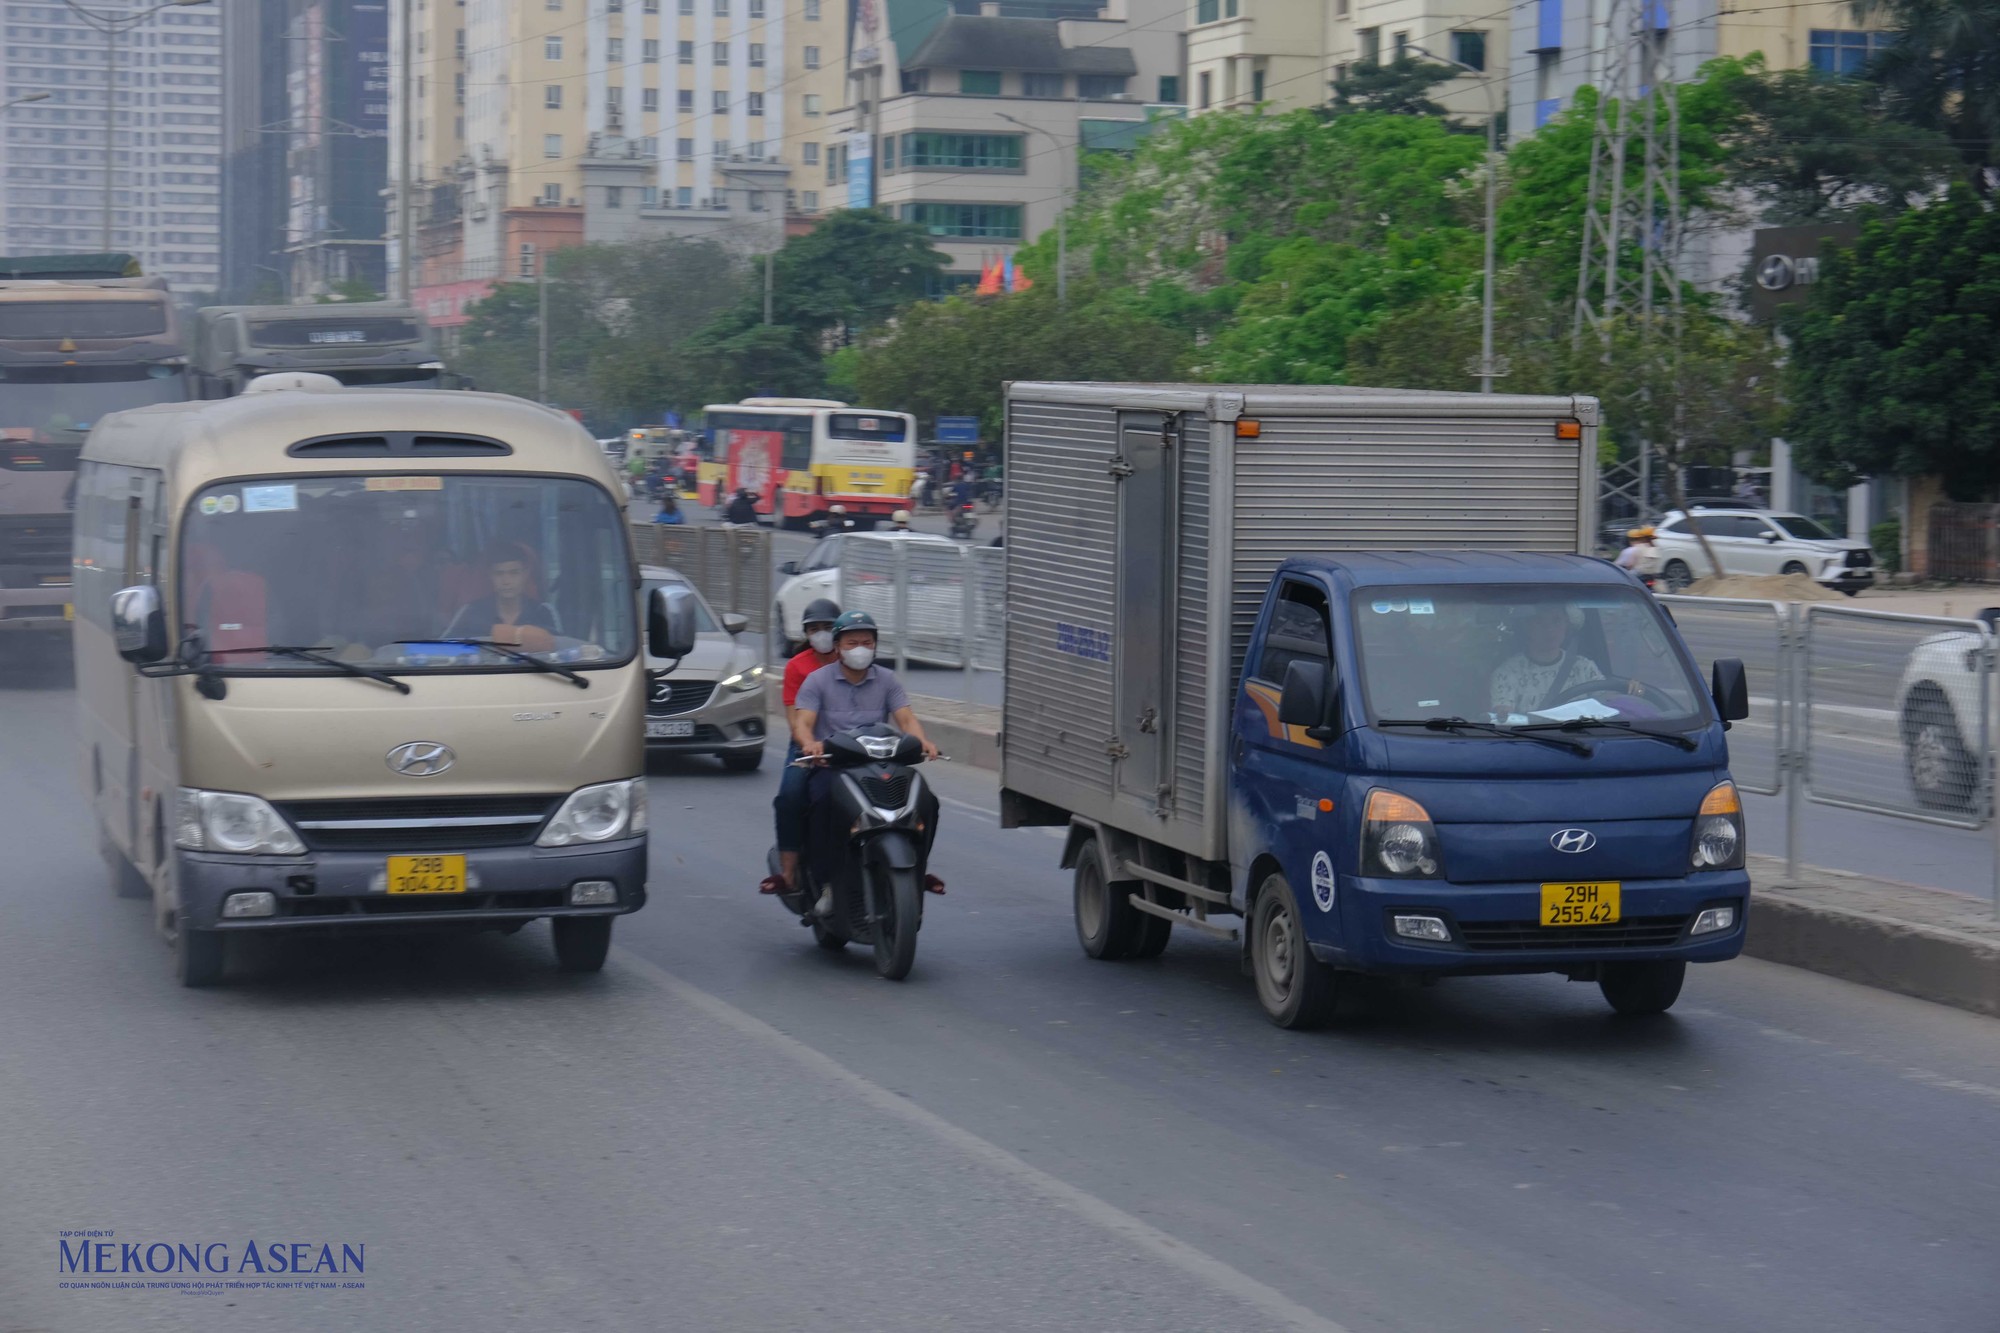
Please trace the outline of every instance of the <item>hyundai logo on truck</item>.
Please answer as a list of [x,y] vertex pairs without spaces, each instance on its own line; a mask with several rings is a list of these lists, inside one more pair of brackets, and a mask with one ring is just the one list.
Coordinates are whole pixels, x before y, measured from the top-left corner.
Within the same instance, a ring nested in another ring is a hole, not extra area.
[[1551,835],[1549,840],[1552,847],[1559,852],[1576,854],[1588,851],[1596,846],[1597,840],[1594,834],[1587,830],[1576,828],[1561,829]]
[[390,750],[386,756],[387,763],[396,773],[415,778],[434,776],[448,770],[455,761],[455,754],[449,747],[438,743],[419,741],[402,744]]

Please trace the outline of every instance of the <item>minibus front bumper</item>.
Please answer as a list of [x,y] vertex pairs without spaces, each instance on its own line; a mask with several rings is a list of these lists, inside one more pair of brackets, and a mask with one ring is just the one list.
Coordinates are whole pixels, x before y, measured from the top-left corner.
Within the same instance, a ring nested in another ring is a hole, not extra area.
[[[293,857],[236,855],[180,850],[175,853],[179,918],[189,929],[249,931],[319,927],[388,927],[451,924],[494,926],[546,917],[619,915],[638,910],[646,901],[647,838],[643,836],[601,844],[558,848],[511,846],[467,851],[463,892],[395,895],[387,891],[387,853],[362,850],[316,851]],[[274,911],[261,916],[224,916],[225,904],[236,894],[271,893]],[[611,900],[579,906],[571,904],[575,885],[593,882],[613,885]]]
[[[1618,923],[1593,926],[1542,926],[1540,883],[1458,884],[1339,875],[1338,940],[1326,939],[1310,925],[1313,952],[1321,961],[1352,970],[1387,973],[1455,975],[1556,972],[1589,973],[1602,964],[1650,961],[1715,962],[1736,957],[1743,949],[1750,887],[1746,870],[1700,872],[1680,879],[1628,880],[1621,884],[1622,911]],[[1442,923],[1449,939],[1414,939],[1398,933],[1398,918],[1429,918]],[[1728,928],[1694,933],[1705,911],[1733,908]]]

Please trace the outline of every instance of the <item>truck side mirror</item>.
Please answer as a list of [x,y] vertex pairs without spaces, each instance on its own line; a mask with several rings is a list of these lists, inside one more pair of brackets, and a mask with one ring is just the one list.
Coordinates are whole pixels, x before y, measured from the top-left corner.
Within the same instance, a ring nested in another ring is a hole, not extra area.
[[693,651],[696,641],[696,604],[693,594],[684,588],[654,588],[649,599],[647,632],[649,653],[654,657],[679,661]]
[[1739,659],[1719,658],[1712,663],[1711,694],[1718,712],[1726,728],[1730,722],[1746,719],[1750,715],[1744,663]]
[[136,664],[156,663],[168,657],[168,647],[164,613],[157,588],[149,585],[137,585],[116,591],[111,600],[111,616],[114,641],[121,658]]
[[1334,678],[1327,662],[1301,658],[1288,663],[1279,705],[1279,720],[1282,725],[1304,727],[1311,731],[1327,730],[1334,693]]

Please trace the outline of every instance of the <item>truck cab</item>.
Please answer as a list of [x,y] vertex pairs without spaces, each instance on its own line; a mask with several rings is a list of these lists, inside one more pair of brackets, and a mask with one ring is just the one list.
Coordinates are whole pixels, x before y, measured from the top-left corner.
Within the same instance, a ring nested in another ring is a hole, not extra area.
[[[1254,971],[1312,963],[1352,971],[1429,975],[1552,971],[1604,982],[1614,1005],[1629,991],[1677,992],[1682,964],[1727,959],[1741,951],[1748,891],[1742,806],[1727,771],[1726,718],[1740,709],[1740,674],[1726,664],[1707,687],[1663,610],[1628,576],[1601,561],[1563,554],[1438,551],[1303,556],[1284,561],[1271,582],[1249,646],[1231,720],[1229,840],[1233,895],[1252,923],[1246,941]],[[1287,894],[1301,940],[1274,940],[1288,928],[1256,903],[1261,894]]]

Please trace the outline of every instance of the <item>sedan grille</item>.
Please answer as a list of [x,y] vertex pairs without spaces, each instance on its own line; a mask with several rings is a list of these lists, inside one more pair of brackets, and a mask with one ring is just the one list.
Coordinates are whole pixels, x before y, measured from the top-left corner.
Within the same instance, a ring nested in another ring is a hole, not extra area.
[[308,849],[318,851],[361,850],[387,852],[452,851],[530,844],[561,797],[552,795],[427,797],[280,803],[279,810],[297,830]]
[[655,675],[650,678],[646,713],[655,716],[682,714],[698,710],[707,704],[716,687],[714,681],[681,680]]
[[1873,562],[1872,552],[1866,550],[1850,550],[1846,556],[1846,565],[1851,568],[1860,568],[1872,566]]
[[1575,927],[1548,927],[1532,921],[1461,921],[1456,924],[1466,948],[1481,951],[1510,951],[1662,947],[1678,942],[1690,918],[1684,915],[1656,917],[1635,917],[1610,925]]

